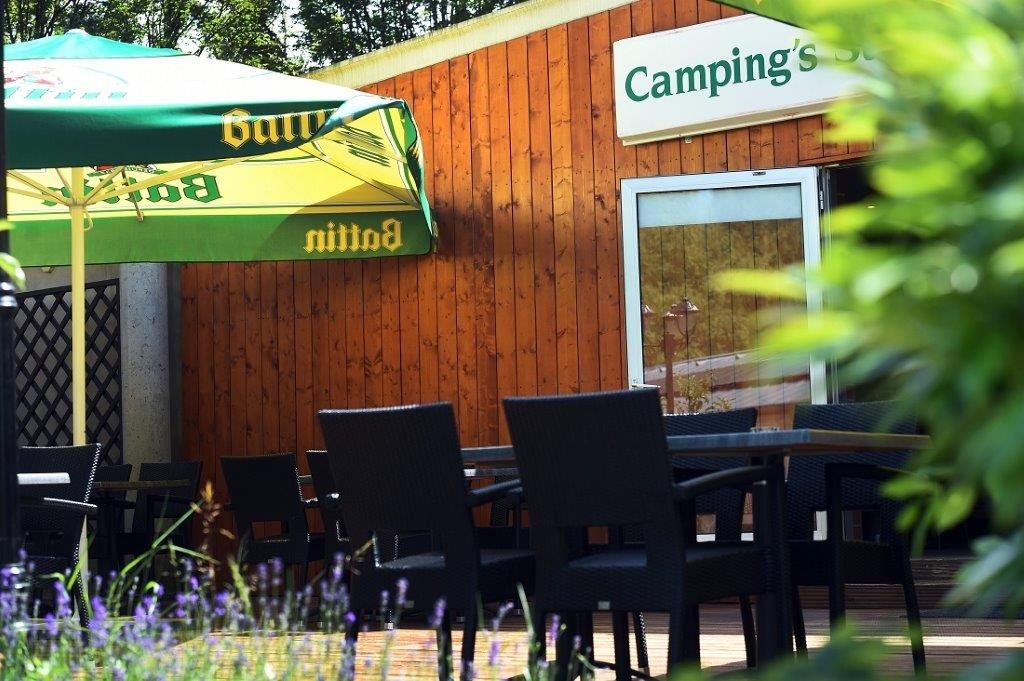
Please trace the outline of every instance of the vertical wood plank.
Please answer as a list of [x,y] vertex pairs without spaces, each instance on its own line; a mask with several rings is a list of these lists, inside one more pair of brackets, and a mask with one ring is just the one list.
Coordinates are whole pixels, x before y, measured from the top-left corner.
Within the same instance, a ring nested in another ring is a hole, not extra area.
[[513,262],[515,297],[516,362],[516,395],[533,395],[537,393],[537,360],[536,307],[534,269],[534,233],[531,170],[530,89],[528,74],[527,41],[524,36],[507,42],[508,97],[509,101],[513,238]]
[[749,131],[750,147],[750,162],[751,168],[762,169],[774,167],[774,129],[771,124],[750,127]]
[[722,172],[728,170],[727,151],[727,140],[726,133],[722,132],[712,133],[703,136],[704,172]]
[[[615,226],[622,225],[623,205],[621,195],[621,178],[635,177],[637,173],[637,158],[635,146],[624,146],[615,134],[612,138],[614,157],[614,175],[612,179],[616,211]],[[630,8],[625,6],[614,9],[609,12],[609,40],[611,44],[632,34],[632,18]],[[628,378],[624,367],[627,351],[623,328],[620,332],[620,357],[622,382],[625,383]],[[615,247],[617,274],[621,278],[623,269],[621,242]],[[619,303],[621,316],[623,307],[620,297]]]
[[589,28],[586,18],[568,23],[570,89],[574,96],[570,100],[573,177],[573,193],[576,236],[577,300],[581,309],[588,312],[578,316],[580,386],[582,391],[597,391],[600,387],[600,370],[598,356],[597,284],[594,188],[593,130],[590,71]]
[[280,425],[279,385],[277,343],[277,264],[272,262],[262,262],[260,266],[260,315],[262,354],[261,358],[262,368],[262,414],[263,446],[264,452],[280,451]]
[[244,293],[245,315],[246,351],[246,454],[251,455],[263,453],[262,409],[262,346],[260,312],[260,263],[245,263],[244,268]]
[[[429,254],[416,258],[418,285],[419,383],[419,401],[431,402],[439,400],[438,367],[437,264],[438,258]],[[413,104],[417,121],[421,130],[433,131],[432,119],[433,89],[431,67],[424,67],[413,72]],[[434,181],[439,165],[434,151],[435,134],[429,133],[423,135],[422,141],[426,166],[425,179],[428,196],[434,196]],[[445,127],[444,121],[439,121],[440,127]]]
[[208,472],[209,479],[216,479],[213,474],[215,457],[214,446],[215,411],[214,384],[215,340],[213,326],[213,266],[207,262],[196,265],[197,275],[197,349],[196,374],[198,391],[197,442],[198,458],[203,461],[203,469]]
[[[637,174],[642,177],[656,176],[660,173],[659,158],[659,143],[636,144]],[[632,30],[634,36],[645,35],[654,31],[652,0],[641,0],[630,5],[631,13]]]
[[[330,356],[330,337],[329,261],[310,261],[311,317],[313,354],[315,358],[313,368],[313,409],[314,429],[313,448],[323,448],[323,440],[316,413],[330,406],[331,398],[331,368],[323,361]],[[302,466],[306,466],[305,450],[297,450],[297,433],[286,432],[283,421],[281,427],[282,448],[297,452]],[[282,340],[280,338],[282,362],[286,359]],[[279,271],[279,279],[285,271],[282,267]],[[282,413],[286,410],[282,396]],[[282,365],[281,374],[283,379],[285,371]],[[282,380],[281,392],[286,389]],[[284,303],[279,297],[279,307]],[[294,363],[294,353],[289,359]],[[309,469],[303,467],[303,472]]]
[[358,260],[350,260],[345,262],[343,274],[343,289],[345,293],[345,353],[346,401],[348,408],[360,408],[365,406],[364,338],[363,331],[363,301],[364,297],[362,271],[363,263]]
[[[382,379],[382,405],[397,405],[402,403],[402,360],[403,356],[400,329],[401,324],[400,303],[400,285],[399,272],[400,258],[382,258],[380,264],[381,282],[380,286]],[[378,93],[384,96],[397,96],[395,79],[390,79],[378,85]]]
[[294,266],[295,344],[296,376],[296,397],[295,401],[297,450],[303,452],[314,447],[316,428],[313,399],[314,352],[312,338],[310,266],[309,261],[295,261]]
[[[657,142],[659,171],[662,176],[678,175],[681,171],[681,162],[680,139],[674,138]],[[652,25],[653,31],[658,32],[670,30],[677,26],[675,12],[675,0],[652,0]],[[593,87],[607,88],[609,84],[613,83],[613,76],[611,70],[598,72],[595,64],[591,64]],[[608,18],[608,13],[602,13],[591,18],[591,24],[601,17]]]
[[183,457],[188,460],[200,460],[198,415],[199,411],[198,340],[198,264],[183,264],[180,269],[181,329],[182,383],[182,399]]
[[[227,341],[230,348],[231,429],[231,445],[228,451],[221,454],[240,455],[246,452],[246,338],[245,279],[244,266],[240,263],[230,263],[229,268],[229,311],[230,317]],[[183,303],[182,318],[184,318],[186,311]]]
[[798,125],[796,119],[773,124],[773,143],[775,167],[780,168],[796,166],[799,162],[798,141]]
[[564,24],[548,30],[549,90],[550,102],[556,295],[556,327],[558,367],[558,392],[579,392],[578,336],[577,315],[575,245],[573,191],[573,158],[570,109],[568,31]]
[[532,198],[533,246],[533,262],[535,278],[536,351],[537,393],[542,394],[556,393],[558,388],[558,375],[555,261],[555,255],[552,178],[550,95],[549,84],[547,35],[543,31],[530,34],[527,38],[529,76],[530,168]]
[[721,8],[721,15],[722,19],[731,17],[740,16],[746,13],[744,10],[734,7],[726,5],[722,5]]
[[751,167],[749,130],[745,128],[726,132],[727,161],[727,167],[729,171],[745,170]]
[[[295,345],[296,339],[295,316],[295,286],[294,264],[289,262],[277,263],[277,312],[276,317],[278,345],[278,411],[280,415],[279,432],[279,449],[283,451],[294,451],[298,453],[296,395],[296,360]],[[316,347],[315,351],[318,356],[326,356],[329,360],[329,348],[325,343],[323,347]],[[322,371],[330,371],[328,367],[317,361]]]
[[698,23],[698,18],[697,0],[675,0],[675,12],[676,26],[679,27],[689,26]]
[[712,0],[697,0],[697,7],[698,21],[702,23],[716,20],[722,18],[722,5]]
[[[401,350],[401,402],[407,404],[420,403],[420,346],[418,284],[418,257],[400,257],[398,265],[399,291],[399,327]],[[395,77],[395,97],[402,99],[415,107],[413,80],[412,73],[406,73]],[[430,168],[431,158],[424,152],[424,160],[426,168]],[[414,114],[419,121],[421,115],[420,111],[415,110]],[[421,142],[426,145],[427,140],[421,136]],[[420,123],[421,131],[425,127]]]
[[331,407],[344,409],[348,404],[348,371],[346,362],[347,352],[346,313],[345,260],[330,260],[328,264],[328,289],[326,293],[328,298],[330,338],[327,354],[329,359]]
[[[622,286],[620,281],[619,256],[621,249],[619,237],[619,217],[616,200],[614,100],[609,13],[605,12],[589,18],[589,33],[593,132],[595,229],[596,247],[599,384],[600,389],[618,389],[625,386],[622,344],[622,313],[620,302]],[[670,14],[674,17],[674,6],[669,3]],[[675,141],[676,161],[680,145]]]
[[432,120],[440,122],[433,126],[433,144],[434,170],[433,193],[443,224],[451,225],[448,239],[442,239],[435,256],[435,271],[437,336],[436,345],[438,372],[436,389],[438,398],[452,404],[458,417],[459,386],[456,295],[457,291],[455,253],[458,209],[453,205],[451,82],[449,63],[445,61],[431,67]]
[[389,258],[371,258],[363,261],[363,321],[365,368],[365,406],[370,407],[379,407],[385,405],[383,374],[383,318],[385,313],[382,308],[382,263]]
[[[515,317],[514,230],[512,210],[510,121],[508,86],[507,52],[505,44],[488,47],[489,110],[492,193],[492,222],[493,226],[496,347],[498,390],[500,396],[518,394],[517,385]],[[506,442],[508,435],[504,419],[498,419],[499,439]]]
[[476,235],[472,195],[471,120],[469,81],[469,60],[465,55],[451,60],[449,65],[451,101],[452,213],[453,237],[455,244],[455,348],[458,366],[458,393],[457,410],[461,441],[467,445],[480,445],[477,368],[477,337],[474,283],[474,259]]
[[217,263],[212,266],[213,321],[212,332],[214,341],[213,354],[213,380],[215,423],[213,450],[210,465],[215,464],[216,458],[231,451],[230,345],[224,340],[229,336],[230,324],[230,305],[228,275],[228,265],[224,263]]
[[807,161],[821,158],[823,154],[821,135],[822,131],[822,120],[821,116],[810,116],[812,117],[802,118],[797,120],[798,131],[799,161]]
[[493,444],[499,441],[499,417],[496,330],[492,176],[491,163],[491,141],[489,59],[487,50],[479,50],[469,55],[469,80],[472,181],[472,198],[474,226],[478,236],[474,251],[474,286],[476,294],[478,397],[479,412],[478,425],[481,444]]

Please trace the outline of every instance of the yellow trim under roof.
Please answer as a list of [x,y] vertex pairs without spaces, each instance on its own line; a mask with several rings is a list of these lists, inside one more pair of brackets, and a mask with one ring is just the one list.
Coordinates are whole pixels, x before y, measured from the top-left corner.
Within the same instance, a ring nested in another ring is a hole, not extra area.
[[443,61],[535,32],[624,5],[630,4],[633,0],[531,0],[357,57],[310,72],[307,77],[320,81],[357,88]]

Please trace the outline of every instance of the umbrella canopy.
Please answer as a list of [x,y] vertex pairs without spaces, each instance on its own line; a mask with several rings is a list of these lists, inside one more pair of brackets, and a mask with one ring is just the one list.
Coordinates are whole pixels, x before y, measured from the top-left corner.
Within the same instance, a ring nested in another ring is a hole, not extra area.
[[72,363],[75,442],[85,442],[84,263],[116,262],[281,260],[366,257],[428,253],[436,237],[424,188],[418,132],[406,103],[341,87],[178,52],[116,42],[78,31],[4,47],[7,161],[8,185],[12,253],[25,265],[72,264]]
[[[195,57],[171,50],[129,45],[75,31],[65,34],[4,47],[8,167],[18,170],[9,175],[10,213],[17,228],[12,233],[12,251],[24,265],[51,265],[71,263],[67,210],[78,188],[85,198],[88,233],[87,262],[281,260],[421,254],[431,249],[434,235],[424,192],[417,129],[404,102],[237,64]],[[84,167],[81,186],[73,186],[54,169]]]

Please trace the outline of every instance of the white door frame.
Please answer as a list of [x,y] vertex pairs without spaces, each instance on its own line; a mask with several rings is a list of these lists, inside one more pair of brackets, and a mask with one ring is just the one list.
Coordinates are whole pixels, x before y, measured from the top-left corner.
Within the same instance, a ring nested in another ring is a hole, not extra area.
[[[801,191],[803,231],[804,263],[808,271],[817,270],[820,264],[821,252],[818,171],[815,167],[789,168],[645,178],[623,179],[621,183],[623,226],[623,260],[627,372],[630,387],[635,388],[644,386],[643,372],[642,333],[637,203],[640,194],[691,190],[765,186],[787,184],[800,184]],[[824,360],[809,361],[811,396],[812,403],[823,403],[827,401]],[[822,291],[808,282],[806,296],[808,313],[815,313],[822,309]]]

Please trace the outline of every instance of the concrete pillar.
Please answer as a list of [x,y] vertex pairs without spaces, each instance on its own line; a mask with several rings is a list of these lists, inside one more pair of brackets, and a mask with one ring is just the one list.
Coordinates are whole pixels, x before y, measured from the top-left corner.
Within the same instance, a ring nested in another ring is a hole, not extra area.
[[169,351],[170,333],[168,318],[168,264],[124,264],[120,266],[122,399],[124,463],[133,463],[137,469],[141,462],[172,461],[172,411],[170,355]]

